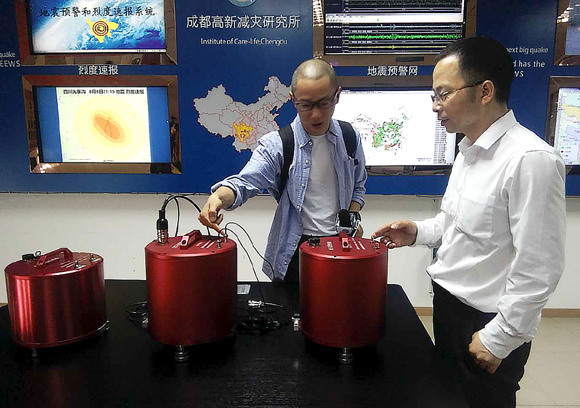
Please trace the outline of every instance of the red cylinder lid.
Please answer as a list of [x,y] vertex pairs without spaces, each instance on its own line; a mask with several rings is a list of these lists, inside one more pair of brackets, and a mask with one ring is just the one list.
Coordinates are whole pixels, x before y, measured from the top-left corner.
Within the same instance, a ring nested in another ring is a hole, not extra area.
[[236,244],[232,239],[228,238],[213,236],[202,236],[199,230],[195,230],[182,236],[168,238],[167,244],[160,244],[155,240],[148,244],[145,249],[149,253],[153,255],[162,256],[178,257],[183,256],[189,257],[194,256],[203,256],[228,252],[236,248]]
[[321,257],[335,258],[339,257],[358,258],[367,258],[380,256],[387,253],[388,249],[384,244],[364,238],[346,237],[323,237],[319,239],[319,243],[312,239],[303,243],[300,247],[300,251],[306,254]]
[[25,278],[32,277],[40,277],[50,275],[59,275],[73,273],[91,268],[95,265],[103,262],[103,258],[98,255],[90,253],[72,252],[67,248],[61,248],[56,250],[29,260],[21,260],[8,265],[5,270],[7,276],[21,277]]

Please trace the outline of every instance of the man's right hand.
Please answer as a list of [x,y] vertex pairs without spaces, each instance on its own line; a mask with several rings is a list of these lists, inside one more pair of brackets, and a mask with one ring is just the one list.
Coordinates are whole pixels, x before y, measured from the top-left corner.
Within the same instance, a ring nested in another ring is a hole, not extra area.
[[202,209],[201,213],[199,215],[198,219],[203,225],[213,229],[219,233],[221,232],[221,228],[219,226],[223,219],[223,214],[219,214],[219,212],[222,208],[223,204],[221,200],[213,194],[209,196],[209,197]]
[[208,198],[198,218],[203,225],[213,229],[219,233],[221,232],[221,228],[219,226],[223,219],[223,215],[218,213],[224,208],[229,208],[235,200],[235,194],[233,190],[228,187],[221,186],[212,194]]
[[417,226],[414,222],[406,220],[401,220],[387,223],[381,227],[371,235],[372,240],[380,237],[380,242],[384,243],[391,249],[399,247],[411,245],[415,243],[417,236]]

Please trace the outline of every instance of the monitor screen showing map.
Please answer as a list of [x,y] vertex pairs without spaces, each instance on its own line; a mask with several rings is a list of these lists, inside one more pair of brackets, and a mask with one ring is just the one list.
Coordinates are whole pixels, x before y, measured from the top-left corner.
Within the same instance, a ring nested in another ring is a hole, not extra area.
[[557,104],[556,121],[554,137],[554,145],[558,150],[563,158],[566,165],[580,165],[580,88],[560,88],[558,93]]
[[97,173],[169,173],[180,172],[181,166],[176,99],[176,78],[171,76],[130,77],[117,77],[108,81],[117,83],[107,84],[107,79],[91,80],[81,77],[24,76],[23,80],[32,172]]
[[39,120],[41,147],[44,160],[48,162],[93,162],[134,163],[171,162],[171,156],[169,138],[169,121],[167,99],[167,89],[163,87],[36,87],[37,112]]
[[106,1],[91,1],[89,7],[84,0],[63,1],[28,0],[30,11],[30,27],[33,53],[55,53],[88,52],[134,51],[139,52],[161,52],[166,50],[165,39],[164,0],[123,0],[113,3]]
[[173,27],[174,11],[173,0],[119,0],[113,3],[102,0],[93,0],[89,2],[83,0],[53,1],[39,0],[16,0],[16,6],[19,29],[19,40],[23,65],[108,63],[123,64],[154,64],[175,63],[175,32],[166,28]]
[[414,173],[421,170],[450,168],[454,161],[456,149],[456,134],[448,134],[432,110],[431,89],[342,89],[339,102],[336,106],[334,118],[350,122],[360,132],[367,166],[371,170],[384,169],[378,173],[387,173],[389,168],[398,172]]

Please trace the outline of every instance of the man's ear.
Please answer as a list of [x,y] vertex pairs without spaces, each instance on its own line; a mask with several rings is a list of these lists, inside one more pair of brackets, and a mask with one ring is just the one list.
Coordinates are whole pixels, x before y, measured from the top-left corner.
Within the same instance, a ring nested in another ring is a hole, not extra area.
[[495,86],[493,82],[489,80],[487,80],[482,83],[482,103],[485,105],[489,104],[495,97],[496,95],[496,91]]
[[339,102],[340,94],[342,90],[342,87],[339,86],[336,94],[336,103],[338,103]]

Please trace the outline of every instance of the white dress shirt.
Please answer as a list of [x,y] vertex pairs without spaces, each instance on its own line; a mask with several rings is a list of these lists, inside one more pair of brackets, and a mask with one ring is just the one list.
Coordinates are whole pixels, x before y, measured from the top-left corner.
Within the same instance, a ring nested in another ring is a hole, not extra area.
[[459,143],[460,153],[455,162],[441,206],[441,212],[435,217],[418,223],[417,243],[434,247],[439,246],[436,259],[426,270],[433,280],[464,303],[482,312],[497,312],[497,316],[480,331],[480,338],[484,346],[495,356],[503,359],[514,349],[531,340],[537,331],[542,309],[556,286],[564,267],[565,218],[565,166],[560,156],[553,148],[517,122],[511,110],[489,127],[472,145],[467,136]]

